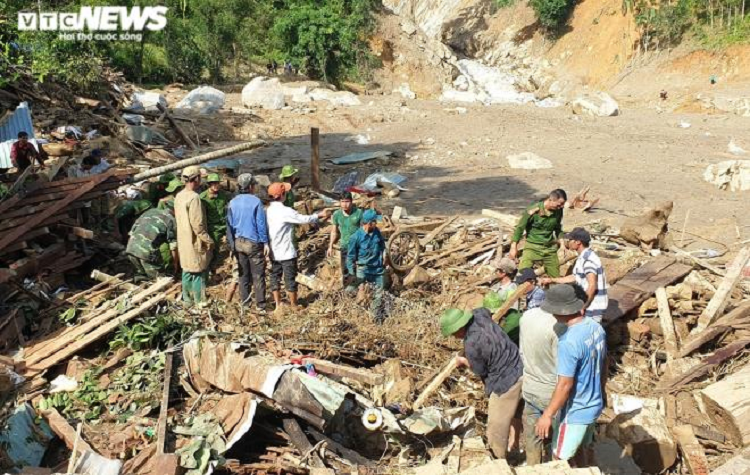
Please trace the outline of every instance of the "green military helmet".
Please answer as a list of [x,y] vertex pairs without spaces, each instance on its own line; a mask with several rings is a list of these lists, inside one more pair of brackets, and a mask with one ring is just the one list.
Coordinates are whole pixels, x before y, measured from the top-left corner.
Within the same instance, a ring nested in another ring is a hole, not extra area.
[[175,178],[174,174],[170,173],[166,173],[159,176],[159,183],[164,184],[168,184],[175,179]]
[[221,182],[222,180],[219,174],[217,173],[212,173],[207,176],[206,181],[208,183]]
[[285,165],[282,169],[280,176],[279,174],[279,179],[282,180],[296,175],[299,171],[300,170],[291,165]]
[[178,190],[184,186],[183,182],[178,178],[173,177],[173,179],[171,180],[165,190],[169,193],[173,193]]

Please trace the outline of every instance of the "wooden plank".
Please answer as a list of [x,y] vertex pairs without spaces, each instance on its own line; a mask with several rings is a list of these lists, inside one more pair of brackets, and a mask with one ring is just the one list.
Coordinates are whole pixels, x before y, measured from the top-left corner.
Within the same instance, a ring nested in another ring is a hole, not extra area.
[[710,473],[708,466],[708,462],[703,448],[698,441],[690,425],[681,425],[673,428],[673,433],[680,449],[683,455],[683,460],[687,466],[691,475],[709,475]]
[[608,290],[609,304],[602,323],[606,326],[638,307],[660,287],[664,287],[685,276],[692,270],[691,266],[679,263],[673,258],[665,256],[660,256],[632,271]]
[[164,372],[164,378],[157,430],[157,456],[164,455],[166,447],[166,438],[168,419],[168,415],[170,392],[170,385],[172,376],[173,358],[173,353],[169,350],[166,354]]
[[162,112],[167,119],[170,124],[175,130],[178,134],[186,143],[192,150],[196,150],[198,148],[189,136],[184,131],[176,121],[174,118],[163,105],[157,103],[157,108]]
[[658,309],[659,320],[665,345],[665,351],[670,359],[674,357],[678,349],[677,339],[672,315],[671,315],[669,303],[665,287],[659,287],[655,293]]
[[427,386],[417,398],[413,405],[413,410],[419,410],[430,396],[438,389],[457,367],[458,359],[458,355],[456,354],[448,361],[435,378]]
[[516,290],[511,294],[501,307],[492,317],[493,321],[498,322],[500,321],[514,304],[528,293],[532,285],[528,282],[524,282],[522,285],[518,286]]
[[357,381],[371,385],[377,385],[384,383],[385,375],[374,373],[370,371],[337,364],[324,360],[313,358],[304,358],[304,362],[312,363],[317,371],[323,374],[344,377]]
[[750,387],[750,364],[747,364],[723,379],[701,390],[701,395],[708,414],[717,429],[728,436],[732,443],[743,447],[750,445],[750,406],[748,402],[748,387]]
[[95,233],[88,229],[81,227],[77,226],[73,226],[62,224],[64,225],[58,225],[65,230],[78,237],[89,240],[94,239]]
[[441,225],[427,234],[424,238],[420,239],[420,244],[423,248],[442,233],[446,227],[453,223],[458,217],[454,216],[447,220]]
[[730,299],[733,290],[742,278],[742,271],[750,259],[750,247],[744,247],[738,254],[727,269],[727,272],[714,295],[698,319],[698,324],[694,331],[697,333],[704,330],[720,316],[722,315]]
[[[53,431],[65,444],[68,448],[72,450],[75,444],[76,438],[76,431],[58,411],[54,408],[46,411],[40,411],[42,415],[47,421],[50,427]],[[81,438],[77,444],[77,450],[81,453],[88,451],[96,453],[90,445],[86,441]]]
[[750,344],[750,339],[735,342],[717,351],[712,355],[702,360],[700,364],[696,366],[684,373],[668,381],[659,384],[657,390],[667,390],[670,392],[674,392],[680,389],[684,386],[705,376],[727,360],[735,356]]
[[320,128],[314,127],[311,130],[311,163],[310,167],[311,177],[311,183],[312,189],[316,191],[320,190],[320,152],[319,129]]
[[57,202],[40,213],[32,217],[23,225],[15,229],[0,240],[0,249],[1,249],[17,240],[26,233],[42,223],[47,219],[66,208],[70,204],[84,194],[92,189],[112,175],[106,171],[105,173],[90,177],[90,181],[82,185],[79,189],[72,192],[65,198]]
[[681,358],[689,355],[707,343],[717,338],[733,328],[733,326],[744,323],[750,316],[750,300],[743,303],[719,319],[705,330],[694,337],[684,344],[679,354]]
[[353,465],[360,465],[367,466],[374,465],[372,461],[364,457],[355,451],[347,448],[338,443],[314,429],[308,427],[308,431],[313,438],[318,442],[323,441],[328,449],[336,453]]
[[288,435],[292,443],[303,457],[309,456],[310,460],[310,465],[313,467],[324,468],[325,465],[318,454],[314,451],[314,447],[309,441],[296,420],[292,418],[285,418],[283,421],[283,426],[284,430]]

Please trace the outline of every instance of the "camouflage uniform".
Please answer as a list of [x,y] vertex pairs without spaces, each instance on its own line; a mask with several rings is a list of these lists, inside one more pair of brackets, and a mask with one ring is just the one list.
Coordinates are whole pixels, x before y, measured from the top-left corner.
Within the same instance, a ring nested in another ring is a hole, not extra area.
[[172,213],[166,210],[150,209],[137,219],[130,233],[130,238],[127,245],[126,253],[136,269],[136,273],[152,279],[161,274],[171,273],[173,264],[171,252],[176,249],[176,221]]
[[128,200],[121,203],[117,208],[115,212],[115,217],[118,224],[120,234],[127,235],[132,228],[137,218],[143,214],[147,210],[152,207],[152,203],[147,200],[142,199],[138,200]]

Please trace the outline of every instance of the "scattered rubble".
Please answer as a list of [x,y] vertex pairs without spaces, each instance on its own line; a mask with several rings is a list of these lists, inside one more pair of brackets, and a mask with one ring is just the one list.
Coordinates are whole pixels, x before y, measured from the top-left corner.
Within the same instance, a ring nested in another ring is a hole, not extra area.
[[580,115],[585,114],[602,117],[618,116],[620,112],[619,105],[611,96],[604,92],[586,93],[574,100],[571,104],[573,113]]
[[715,185],[722,190],[735,191],[745,191],[750,190],[750,160],[729,160],[709,165],[706,169],[703,176],[706,181]]

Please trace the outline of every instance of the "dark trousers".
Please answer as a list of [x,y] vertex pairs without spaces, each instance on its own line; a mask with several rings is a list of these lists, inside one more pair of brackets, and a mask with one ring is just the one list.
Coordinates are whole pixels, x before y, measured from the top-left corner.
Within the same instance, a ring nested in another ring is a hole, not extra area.
[[283,273],[285,285],[287,292],[297,292],[297,288],[296,277],[298,272],[297,267],[297,258],[281,261],[272,261],[271,275],[270,279],[271,283],[271,290],[276,291],[280,290],[281,278]]
[[265,270],[264,243],[249,243],[250,253],[236,252],[240,274],[240,294],[243,305],[250,303],[250,286],[252,285],[254,289],[256,303],[256,307],[261,308],[265,308],[266,297]]

